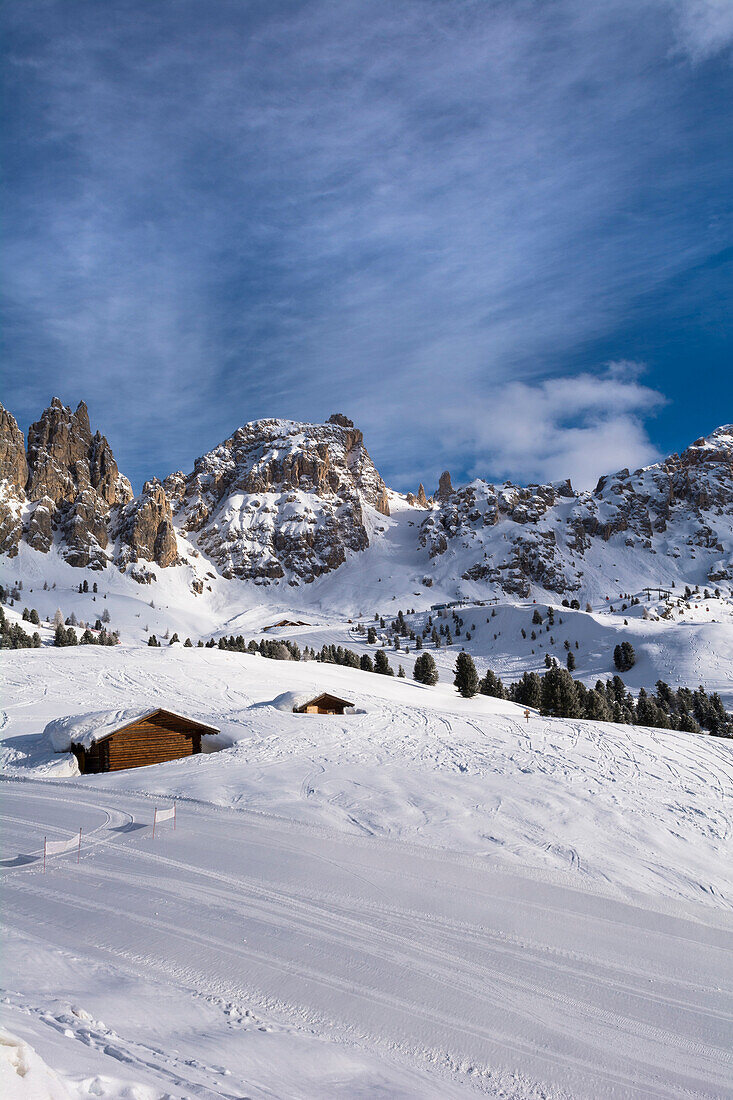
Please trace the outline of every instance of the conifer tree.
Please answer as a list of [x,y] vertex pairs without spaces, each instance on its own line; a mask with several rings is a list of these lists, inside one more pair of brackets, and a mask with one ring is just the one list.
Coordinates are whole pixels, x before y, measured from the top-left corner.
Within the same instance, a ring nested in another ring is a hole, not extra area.
[[463,698],[470,698],[474,696],[478,693],[479,685],[479,680],[476,668],[472,658],[467,652],[460,652],[457,657],[455,669],[454,684]]
[[630,642],[626,641],[615,646],[613,656],[615,667],[622,672],[630,670],[634,665],[636,661],[635,652]]
[[387,657],[383,649],[379,649],[376,654],[374,661],[374,671],[379,674],[391,676],[394,675],[393,670],[390,665]]
[[481,680],[479,686],[479,692],[484,695],[497,698],[504,698],[506,693],[501,680],[495,674],[491,669],[488,669],[484,676]]
[[419,683],[431,686],[437,683],[439,678],[437,668],[434,659],[430,653],[424,652],[416,659],[413,674],[413,678]]

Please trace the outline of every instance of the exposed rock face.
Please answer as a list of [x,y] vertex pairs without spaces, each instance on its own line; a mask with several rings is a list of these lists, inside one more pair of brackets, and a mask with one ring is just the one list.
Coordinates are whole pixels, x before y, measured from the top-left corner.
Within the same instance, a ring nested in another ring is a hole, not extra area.
[[26,492],[29,500],[34,501],[49,496],[57,505],[74,502],[78,494],[91,488],[99,500],[108,506],[126,503],[133,495],[129,481],[120,474],[106,439],[98,432],[92,436],[86,404],[81,401],[74,414],[55,397],[39,420],[28,429],[28,460],[29,474]]
[[98,432],[92,436],[86,404],[81,402],[74,413],[55,397],[39,420],[30,427],[28,435],[26,497],[31,506],[28,511],[27,540],[37,550],[47,551],[52,544],[54,532],[58,532],[60,549],[67,561],[74,566],[100,568],[107,562],[108,528],[110,509],[125,503],[133,496],[129,481],[121,475],[106,439]]
[[55,502],[48,497],[43,497],[30,512],[28,520],[26,536],[29,544],[32,548],[45,553],[49,551],[53,542],[53,519],[56,509]]
[[24,491],[28,477],[28,469],[25,451],[25,442],[23,434],[14,417],[0,405],[0,481],[8,481],[13,488],[19,492]]
[[117,561],[121,568],[140,560],[153,561],[164,568],[177,563],[179,558],[171,507],[163,486],[156,478],[145,483],[141,495],[133,499],[120,511],[114,526],[114,532],[121,542]]
[[422,483],[420,483],[417,495],[410,493],[408,493],[406,497],[408,504],[414,507],[427,508],[430,506],[426,496],[424,487]]
[[13,416],[0,405],[0,551],[12,557],[17,555],[22,533],[22,509],[25,498],[25,486],[28,474],[24,436]]
[[448,501],[453,493],[453,489],[450,474],[446,469],[442,474],[439,480],[439,487],[437,493],[437,499],[443,502]]
[[[130,482],[121,475],[107,440],[98,432],[92,434],[86,405],[82,401],[74,413],[56,397],[29,430],[26,455],[22,433],[13,417],[4,410],[0,410],[0,469],[5,479],[0,481],[0,550],[11,555],[16,553],[22,534],[31,548],[47,553],[55,542],[68,564],[79,567],[101,568],[111,560],[110,529],[123,527],[118,515],[133,498]],[[143,494],[138,503],[139,521],[129,525],[130,536],[122,549],[125,562],[148,556],[159,564],[168,564],[178,559],[169,506],[160,487],[164,503],[155,501],[155,494]],[[149,527],[154,521],[157,506],[161,510],[151,540]]]
[[733,577],[730,543],[730,516],[733,505],[733,426],[726,426],[695,442],[681,455],[673,455],[661,463],[631,473],[625,469],[601,479],[593,492],[574,493],[569,481],[523,488],[508,483],[498,487],[478,479],[466,487],[448,492],[449,478],[443,475],[437,497],[438,505],[421,524],[420,542],[433,560],[460,546],[462,558],[471,560],[462,571],[463,580],[491,582],[509,593],[527,598],[533,586],[568,596],[588,586],[588,573],[603,569],[613,553],[603,545],[614,545],[612,571],[622,572],[615,559],[623,552],[630,554],[629,568],[662,579],[665,575],[665,557],[670,577],[676,560],[682,557],[705,562],[706,578],[712,583]]
[[347,418],[335,413],[325,425],[311,425],[279,420],[265,420],[247,424],[213,451],[197,460],[193,473],[185,480],[177,473],[165,482],[175,504],[177,524],[193,534],[200,549],[218,565],[225,575],[252,579],[262,584],[285,577],[292,584],[307,583],[342,564],[348,551],[359,551],[369,545],[363,510],[367,504],[383,514],[389,514],[386,488],[363,444],[363,435]]

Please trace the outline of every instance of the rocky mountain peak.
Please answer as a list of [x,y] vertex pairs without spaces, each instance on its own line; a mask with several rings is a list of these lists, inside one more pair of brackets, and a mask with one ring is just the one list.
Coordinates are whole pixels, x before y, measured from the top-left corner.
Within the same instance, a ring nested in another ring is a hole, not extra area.
[[[630,554],[629,567],[634,573],[647,569],[650,584],[675,575],[675,562],[686,555],[694,562],[705,563],[702,579],[711,584],[733,577],[729,518],[733,505],[733,427],[724,426],[662,462],[631,472],[626,468],[600,478],[593,492],[574,492],[569,481],[523,487],[507,483],[498,487],[479,479],[465,487],[449,491],[450,479],[444,474],[436,499],[439,506],[421,524],[420,541],[434,561],[458,546],[467,561],[461,579],[468,581],[486,581],[523,597],[529,596],[532,585],[561,594],[578,592],[585,586],[588,556],[613,556],[615,571],[622,571],[616,560]],[[702,567],[695,565],[697,581]]]
[[26,491],[29,500],[37,501],[47,497],[57,505],[73,502],[80,492],[91,488],[108,506],[125,503],[133,496],[129,481],[120,474],[107,440],[98,432],[92,436],[87,405],[81,401],[74,413],[55,396],[39,420],[30,426],[28,434],[28,462],[29,474]]
[[22,432],[12,414],[0,404],[0,481],[8,481],[15,491],[24,492],[28,476],[28,468],[25,450],[25,440]]
[[0,503],[0,539],[6,552],[16,552],[23,533],[31,547],[45,552],[49,550],[57,532],[62,552],[71,565],[100,567],[107,562],[108,522],[110,508],[122,505],[132,498],[130,482],[121,475],[106,439],[98,432],[92,436],[87,405],[81,401],[74,412],[55,396],[39,419],[29,427],[26,452],[22,433],[14,419],[4,409],[0,415],[0,464],[6,483]]
[[426,496],[424,485],[420,482],[417,495],[410,492],[406,495],[407,503],[415,507],[426,508],[430,506]]
[[454,491],[452,485],[450,473],[446,470],[441,475],[439,481],[439,485],[437,493],[437,499],[444,502],[449,500]]
[[347,551],[364,549],[369,543],[363,508],[366,504],[385,515],[390,514],[386,488],[363,443],[363,434],[343,414],[333,414],[325,424],[317,425],[273,419],[262,420],[243,425],[231,437],[195,462],[193,473],[184,479],[175,474],[165,483],[176,505],[176,521],[187,531],[194,533],[199,547],[219,565],[225,575],[250,578],[261,583],[287,576],[291,583],[308,582],[343,563]]
[[[119,469],[104,434],[93,430],[83,401],[73,412],[56,397],[28,431],[27,446],[16,420],[0,405],[0,551],[12,557],[23,539],[36,550],[47,551],[55,544],[69,564],[99,568],[113,561],[141,582],[155,576],[148,563],[164,568],[181,563],[176,530],[183,536],[224,575],[266,584],[280,579],[297,586],[338,568],[349,554],[387,536],[391,496],[365,448],[362,432],[342,413],[333,413],[323,425],[268,418],[247,424],[195,462],[193,471],[147,481],[137,498]],[[601,478],[593,492],[575,492],[569,481],[540,485],[491,484],[481,479],[455,488],[448,470],[441,475],[436,497],[428,499],[422,484],[407,503],[424,510],[414,528],[416,568],[450,586],[488,585],[526,598],[533,590],[563,594],[581,593],[609,561],[613,573],[648,576],[648,583],[671,583],[686,561],[691,582],[714,584],[733,577],[733,425],[724,425],[659,463],[634,471],[623,469]]]
[[22,535],[22,510],[25,497],[25,487],[28,476],[28,468],[25,450],[25,438],[14,417],[0,405],[0,552],[12,557],[16,556]]

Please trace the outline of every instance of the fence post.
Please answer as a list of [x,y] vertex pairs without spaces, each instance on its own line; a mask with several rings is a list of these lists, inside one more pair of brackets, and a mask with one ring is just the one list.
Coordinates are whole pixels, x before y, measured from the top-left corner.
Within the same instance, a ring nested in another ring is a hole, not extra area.
[[44,835],[44,843],[43,866],[43,871],[45,874],[46,870],[46,838]]
[[82,831],[82,827],[80,827],[79,832],[79,837],[77,857],[77,865],[80,861],[80,853],[81,843]]
[[155,833],[157,814],[157,807],[154,812],[153,833],[153,840],[155,837]]

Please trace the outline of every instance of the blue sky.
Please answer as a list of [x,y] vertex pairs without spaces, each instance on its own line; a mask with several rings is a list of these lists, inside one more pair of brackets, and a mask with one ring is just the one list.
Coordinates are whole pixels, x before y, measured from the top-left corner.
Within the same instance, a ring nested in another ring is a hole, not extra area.
[[183,468],[246,421],[269,415],[318,421],[339,410],[355,419],[383,476],[396,488],[433,487],[446,466],[457,483],[475,475],[526,481],[566,477],[587,486],[603,471],[650,462],[733,418],[733,4],[728,0],[335,0],[307,2],[204,0],[5,0],[2,9],[4,138],[2,306],[2,400],[25,429],[55,393],[74,406],[82,397],[133,484]]

